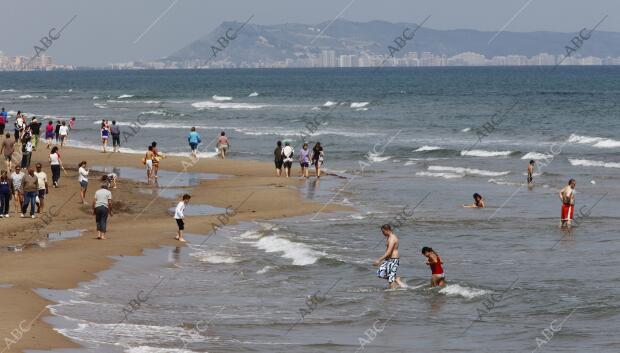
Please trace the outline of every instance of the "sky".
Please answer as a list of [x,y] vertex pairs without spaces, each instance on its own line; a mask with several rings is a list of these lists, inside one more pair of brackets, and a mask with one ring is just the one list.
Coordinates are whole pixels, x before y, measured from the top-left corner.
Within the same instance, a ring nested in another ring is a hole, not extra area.
[[[318,24],[338,18],[362,22],[374,20],[416,23],[431,15],[426,27],[437,29],[473,29],[491,32],[490,36],[497,34],[494,41],[502,41],[501,30],[519,32],[537,31],[541,30],[574,33],[585,27],[592,26],[605,16],[610,16],[598,30],[620,32],[620,0],[439,0],[422,1],[414,0],[229,0],[223,1],[201,0],[0,0],[0,10],[3,26],[0,36],[0,51],[9,56],[19,55],[30,56],[35,54],[34,46],[53,28],[52,34],[57,38],[44,53],[53,57],[56,63],[86,66],[102,66],[107,64],[137,60],[154,60],[168,55],[210,32],[222,22],[234,20],[242,22],[254,15],[251,23],[266,25],[288,23]],[[75,16],[74,20],[57,37],[56,32]]]

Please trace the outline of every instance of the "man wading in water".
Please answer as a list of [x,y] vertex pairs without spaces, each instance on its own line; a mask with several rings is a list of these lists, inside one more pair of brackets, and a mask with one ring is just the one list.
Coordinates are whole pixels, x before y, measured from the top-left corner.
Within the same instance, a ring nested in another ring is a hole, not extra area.
[[386,251],[384,255],[373,262],[373,266],[379,266],[377,273],[378,277],[388,280],[389,289],[395,289],[397,284],[402,288],[406,288],[406,286],[396,274],[399,264],[399,256],[398,247],[399,241],[397,236],[393,233],[392,228],[389,224],[384,224],[381,228],[382,233],[386,238]]

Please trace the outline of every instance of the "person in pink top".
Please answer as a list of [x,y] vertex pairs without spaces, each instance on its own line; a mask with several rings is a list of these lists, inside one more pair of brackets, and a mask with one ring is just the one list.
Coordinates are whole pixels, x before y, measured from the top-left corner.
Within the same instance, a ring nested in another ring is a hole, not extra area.
[[220,137],[218,138],[217,149],[218,147],[219,156],[221,159],[225,159],[226,157],[227,152],[230,146],[229,140],[228,139],[224,131],[222,131]]

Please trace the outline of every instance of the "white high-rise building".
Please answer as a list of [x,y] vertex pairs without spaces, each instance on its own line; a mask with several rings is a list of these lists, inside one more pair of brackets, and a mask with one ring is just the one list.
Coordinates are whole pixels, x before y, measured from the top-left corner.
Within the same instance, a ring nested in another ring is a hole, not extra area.
[[334,50],[323,50],[321,53],[321,67],[336,67],[336,55]]

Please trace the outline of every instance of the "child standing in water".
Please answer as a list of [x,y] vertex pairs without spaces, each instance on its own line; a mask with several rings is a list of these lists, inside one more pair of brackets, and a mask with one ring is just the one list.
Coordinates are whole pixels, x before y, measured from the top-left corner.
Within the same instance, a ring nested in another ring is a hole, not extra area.
[[174,240],[178,240],[182,242],[186,242],[183,237],[184,223],[184,211],[186,206],[189,202],[192,197],[188,194],[184,194],[181,201],[178,204],[175,210],[175,215],[174,217],[176,221],[178,228],[177,234]]
[[441,259],[437,253],[433,249],[429,247],[422,247],[422,253],[427,259],[426,264],[430,266],[432,272],[431,279],[431,287],[441,286],[445,286],[445,276],[444,271],[442,267],[442,263]]

